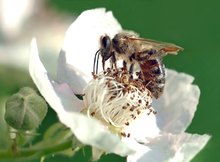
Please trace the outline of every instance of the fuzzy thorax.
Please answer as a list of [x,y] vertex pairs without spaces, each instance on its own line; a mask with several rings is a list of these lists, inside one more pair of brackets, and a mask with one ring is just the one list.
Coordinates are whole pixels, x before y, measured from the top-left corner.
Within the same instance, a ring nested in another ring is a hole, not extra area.
[[137,79],[133,79],[130,73],[123,69],[115,70],[107,69],[107,71],[99,73],[94,79],[89,82],[87,86],[84,90],[84,94],[83,101],[84,99],[85,108],[82,112],[86,113],[89,117],[93,117],[99,120],[113,132],[125,137],[125,136],[129,137],[131,134],[125,134],[124,130],[136,119],[139,118],[146,111],[149,115],[151,112],[155,113],[154,109],[151,106],[152,101],[152,97],[151,93],[143,84],[141,80]]

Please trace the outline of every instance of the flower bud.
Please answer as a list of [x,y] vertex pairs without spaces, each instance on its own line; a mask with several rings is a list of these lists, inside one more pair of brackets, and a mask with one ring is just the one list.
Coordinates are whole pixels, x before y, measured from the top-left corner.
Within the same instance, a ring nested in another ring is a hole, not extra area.
[[5,106],[6,110],[5,111],[5,121],[12,127],[19,130],[32,130],[38,127],[39,126],[46,115],[47,111],[47,105],[43,98],[38,95],[34,90],[28,87],[25,87],[21,89],[20,88],[19,92],[14,94],[7,99]]

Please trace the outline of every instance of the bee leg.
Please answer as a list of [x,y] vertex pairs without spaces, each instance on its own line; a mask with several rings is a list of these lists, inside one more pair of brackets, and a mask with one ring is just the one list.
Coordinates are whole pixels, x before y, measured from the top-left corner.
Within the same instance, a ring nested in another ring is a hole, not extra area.
[[129,68],[130,80],[133,80],[133,76],[134,68],[134,63],[132,63]]
[[102,63],[103,71],[105,71],[105,60],[102,60]]
[[139,72],[136,72],[136,77],[137,75],[138,79],[143,80],[143,75],[141,71],[137,71]]
[[102,54],[102,63],[103,71],[105,71],[105,63],[110,57],[111,59],[110,61],[111,65],[112,70],[114,65],[116,68],[116,58],[114,52],[111,52],[111,53],[107,55],[108,54]]
[[131,63],[130,67],[129,68],[129,73],[132,74],[133,74],[134,70],[134,63]]
[[111,55],[111,66],[112,70],[114,67],[117,71],[116,57],[114,52],[112,52]]
[[127,68],[127,63],[124,59],[123,62],[123,70],[125,70],[126,72]]

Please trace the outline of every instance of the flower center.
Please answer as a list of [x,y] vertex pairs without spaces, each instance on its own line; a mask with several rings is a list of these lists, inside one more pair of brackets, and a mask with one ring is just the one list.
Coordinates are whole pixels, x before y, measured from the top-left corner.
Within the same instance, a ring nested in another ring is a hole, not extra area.
[[130,136],[129,132],[127,135],[124,131],[131,123],[134,120],[141,116],[146,111],[149,115],[151,112],[156,113],[151,106],[152,100],[152,96],[150,91],[143,85],[143,81],[139,79],[133,79],[133,76],[126,70],[122,68],[118,70],[110,69],[110,67],[107,71],[99,73],[97,76],[94,76],[94,79],[89,82],[87,86],[84,90],[84,94],[85,94],[83,98],[85,106],[84,112],[86,112],[89,117],[93,117],[99,120],[113,132],[125,137],[129,137]]

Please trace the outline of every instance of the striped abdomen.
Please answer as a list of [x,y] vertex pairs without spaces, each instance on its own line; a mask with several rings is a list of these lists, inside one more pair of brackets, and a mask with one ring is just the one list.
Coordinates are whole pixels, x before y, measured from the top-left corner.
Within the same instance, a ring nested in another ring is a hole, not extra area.
[[140,63],[140,67],[142,72],[142,79],[144,80],[146,87],[150,90],[152,94],[156,99],[159,98],[163,91],[165,83],[165,70],[164,63],[163,65],[162,59],[156,59],[154,60],[150,60],[138,62]]

